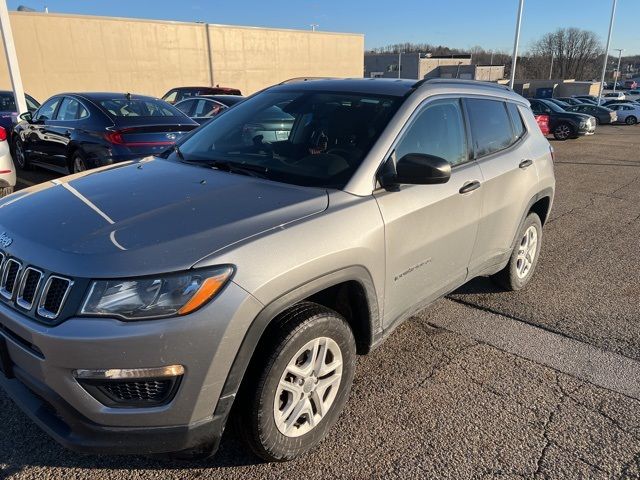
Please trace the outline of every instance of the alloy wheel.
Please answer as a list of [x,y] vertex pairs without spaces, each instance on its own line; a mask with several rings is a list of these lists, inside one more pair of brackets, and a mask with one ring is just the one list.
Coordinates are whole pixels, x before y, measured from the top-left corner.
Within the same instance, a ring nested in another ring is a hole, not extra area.
[[569,138],[570,134],[571,134],[571,130],[569,126],[565,124],[562,124],[557,127],[554,133],[555,133],[557,138],[561,140],[565,140],[565,139]]
[[16,140],[15,144],[15,148],[14,148],[16,159],[15,157],[16,162],[20,168],[24,168],[25,164],[25,157],[24,148],[21,142]]
[[280,433],[288,437],[299,437],[313,430],[330,410],[336,398],[340,386],[343,368],[343,357],[339,346],[333,339],[326,337],[320,337],[309,342],[297,351],[288,363],[277,387],[274,402],[274,417],[275,423]]
[[525,232],[520,242],[516,263],[516,272],[519,278],[522,279],[526,277],[530,272],[534,262],[537,250],[538,236],[538,232],[535,226],[531,225]]
[[86,170],[86,166],[83,160],[80,156],[76,155],[74,158],[73,167],[73,173],[77,173],[82,172]]

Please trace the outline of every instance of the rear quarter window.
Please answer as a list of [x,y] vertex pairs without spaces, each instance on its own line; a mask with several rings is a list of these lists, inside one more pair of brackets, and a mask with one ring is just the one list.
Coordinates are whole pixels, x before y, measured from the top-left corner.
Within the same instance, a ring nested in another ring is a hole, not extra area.
[[522,138],[526,132],[526,128],[518,107],[515,103],[507,102],[507,108],[512,121],[515,137],[516,140]]
[[466,102],[473,139],[474,148],[477,157],[482,157],[507,148],[514,143],[515,139],[512,125],[505,102],[499,100],[479,99],[466,99]]

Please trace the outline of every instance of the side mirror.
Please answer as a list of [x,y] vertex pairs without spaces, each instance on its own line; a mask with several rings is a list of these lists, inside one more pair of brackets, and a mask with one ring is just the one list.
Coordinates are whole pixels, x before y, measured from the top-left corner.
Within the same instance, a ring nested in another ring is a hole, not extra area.
[[[394,172],[386,168],[387,172],[382,175],[381,182],[384,188],[389,188],[393,189],[400,184],[441,184],[449,181],[451,174],[451,165],[444,159],[440,157],[425,154],[415,153],[411,153],[405,155],[397,161]],[[394,162],[390,159],[385,167],[392,166]]]
[[20,119],[28,122],[32,122],[33,118],[32,113],[28,111],[19,115],[19,117]]

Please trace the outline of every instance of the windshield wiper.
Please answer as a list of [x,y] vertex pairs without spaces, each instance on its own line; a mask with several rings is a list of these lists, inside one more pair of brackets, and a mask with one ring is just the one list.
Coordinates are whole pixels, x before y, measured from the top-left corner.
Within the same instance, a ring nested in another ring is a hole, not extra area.
[[242,174],[262,178],[268,178],[269,168],[258,165],[222,160],[213,159],[205,160],[185,160],[180,153],[183,162],[193,164],[206,166],[218,169],[226,172]]

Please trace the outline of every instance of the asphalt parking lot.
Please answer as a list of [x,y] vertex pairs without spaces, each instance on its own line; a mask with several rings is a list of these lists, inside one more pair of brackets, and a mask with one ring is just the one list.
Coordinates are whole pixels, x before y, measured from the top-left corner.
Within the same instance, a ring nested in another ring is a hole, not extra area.
[[[81,456],[63,449],[41,432],[0,391],[0,478],[180,478],[482,478],[640,478],[640,254],[640,126],[602,126],[593,137],[552,144],[556,150],[557,195],[552,216],[545,228],[544,247],[535,280],[523,292],[501,293],[485,279],[476,280],[407,321],[375,352],[359,359],[353,392],[340,422],[318,449],[306,458],[283,464],[263,464],[247,453],[232,431],[227,432],[217,457],[193,464],[134,457]],[[21,186],[53,178],[47,172],[35,171],[21,177]]]

